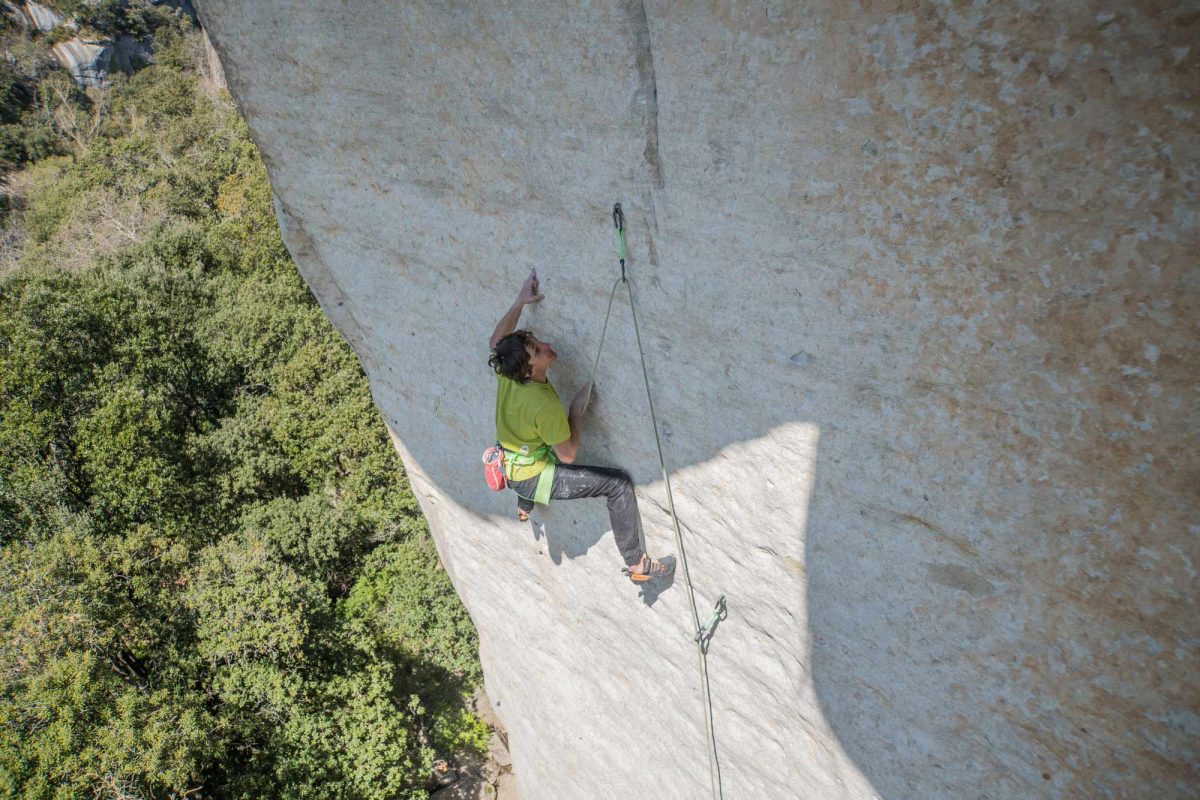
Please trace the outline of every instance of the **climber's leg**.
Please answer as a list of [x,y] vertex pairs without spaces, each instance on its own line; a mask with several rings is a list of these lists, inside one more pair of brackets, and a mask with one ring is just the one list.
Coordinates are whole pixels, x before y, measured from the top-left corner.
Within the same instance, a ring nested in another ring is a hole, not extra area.
[[518,496],[518,519],[523,522],[528,520],[529,514],[533,509],[535,504],[533,498],[538,482],[538,476],[522,481],[509,481],[508,485]]
[[643,553],[636,497],[632,481],[626,472],[619,469],[559,463],[556,467],[550,498],[564,500],[605,496],[617,546],[627,567],[636,567],[641,564]]

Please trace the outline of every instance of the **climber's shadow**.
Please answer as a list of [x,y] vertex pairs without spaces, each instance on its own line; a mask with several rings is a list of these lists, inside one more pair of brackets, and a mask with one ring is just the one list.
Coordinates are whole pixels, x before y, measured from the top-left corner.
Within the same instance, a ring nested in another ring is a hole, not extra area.
[[[602,514],[603,519],[575,521],[569,527],[554,525],[552,510],[545,508],[540,508],[530,516],[528,523],[535,541],[545,540],[548,554],[555,565],[562,565],[564,554],[569,560],[582,556],[608,533],[606,514]],[[652,607],[661,594],[673,586],[676,572],[672,571],[671,575],[638,584],[639,597],[647,607]],[[666,556],[664,560],[674,562],[674,556]]]
[[535,541],[545,540],[547,550],[554,564],[561,565],[564,557],[573,559],[586,554],[591,547],[601,540],[609,528],[607,514],[602,513],[593,520],[593,514],[587,513],[583,514],[584,519],[574,519],[568,524],[556,519],[553,508],[545,507],[538,507],[531,516],[529,522]]

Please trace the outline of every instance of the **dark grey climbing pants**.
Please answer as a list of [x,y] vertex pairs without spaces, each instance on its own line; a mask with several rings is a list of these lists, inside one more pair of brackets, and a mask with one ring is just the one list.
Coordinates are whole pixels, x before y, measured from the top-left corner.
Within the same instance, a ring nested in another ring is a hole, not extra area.
[[[639,521],[636,497],[632,481],[626,472],[619,469],[559,463],[556,468],[551,491],[551,500],[568,500],[592,497],[606,497],[608,510],[617,546],[627,566],[638,564],[642,553]],[[510,481],[509,485],[518,495],[518,507],[528,513],[534,506],[533,497],[539,480],[536,476],[522,481]]]

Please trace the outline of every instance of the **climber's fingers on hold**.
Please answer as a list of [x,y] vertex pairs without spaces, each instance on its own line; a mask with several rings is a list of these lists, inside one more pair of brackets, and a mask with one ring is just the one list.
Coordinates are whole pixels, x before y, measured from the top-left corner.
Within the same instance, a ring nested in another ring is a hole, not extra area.
[[532,269],[529,275],[521,287],[520,296],[520,300],[525,304],[540,302],[545,296],[539,292],[539,284],[536,269]]

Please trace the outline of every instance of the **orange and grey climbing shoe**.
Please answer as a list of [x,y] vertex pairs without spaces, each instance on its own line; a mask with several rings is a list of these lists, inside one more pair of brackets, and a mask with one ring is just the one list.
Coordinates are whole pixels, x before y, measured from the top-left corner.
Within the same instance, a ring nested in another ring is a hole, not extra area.
[[673,556],[666,556],[659,560],[651,559],[647,554],[643,552],[640,563],[634,567],[625,567],[622,572],[635,583],[641,583],[656,579],[670,577],[675,571],[675,560]]

